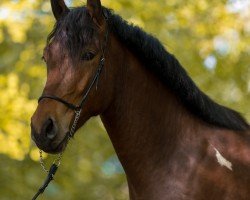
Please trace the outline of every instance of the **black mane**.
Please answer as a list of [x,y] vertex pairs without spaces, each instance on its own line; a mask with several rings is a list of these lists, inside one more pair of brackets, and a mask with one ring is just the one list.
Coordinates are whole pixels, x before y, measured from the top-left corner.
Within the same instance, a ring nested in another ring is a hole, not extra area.
[[[233,110],[220,105],[212,100],[198,88],[181,65],[176,58],[165,49],[158,39],[145,32],[140,28],[131,24],[124,20],[119,16],[115,14],[109,9],[103,8],[109,17],[108,23],[111,30],[124,45],[133,52],[144,65],[147,68],[153,73],[168,87],[175,93],[190,112],[209,124],[219,127],[241,131],[249,129],[249,125],[239,113]],[[87,18],[88,22],[90,17],[86,13],[85,7],[81,8],[77,8],[71,9],[70,13],[62,19],[60,23],[67,27],[69,36],[75,38],[69,40],[69,44],[70,49],[80,44],[83,45],[81,41],[77,41],[79,37],[83,41],[82,37],[86,39],[85,35],[78,35],[88,33],[88,40],[93,34],[94,27],[90,26],[86,29],[86,24],[84,29],[83,24],[79,17]],[[50,37],[51,39],[60,26],[59,23],[55,28]],[[80,24],[73,20],[81,21],[81,26]]]

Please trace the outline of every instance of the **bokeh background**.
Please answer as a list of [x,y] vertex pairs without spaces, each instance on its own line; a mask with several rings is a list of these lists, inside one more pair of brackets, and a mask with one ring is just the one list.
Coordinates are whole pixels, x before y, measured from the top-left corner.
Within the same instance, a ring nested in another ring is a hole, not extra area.
[[[250,121],[250,0],[102,0],[103,5],[112,9],[129,21],[140,26],[160,39],[167,49],[177,57],[201,89],[218,102],[240,111]],[[41,93],[46,77],[46,68],[41,58],[47,35],[53,27],[54,19],[51,12],[49,0],[0,0],[0,7],[0,200],[17,200],[30,199],[44,180],[46,174],[41,169],[38,162],[38,150],[30,140],[30,118],[37,104],[37,99]],[[53,183],[49,187],[41,199],[70,200],[82,199],[87,200],[103,199],[108,200],[124,200],[129,198],[124,174],[108,137],[99,118],[93,118],[76,135],[75,140],[71,142],[63,158],[62,164]],[[80,6],[87,2],[66,0],[67,6]],[[53,158],[49,156],[45,161],[50,163]]]

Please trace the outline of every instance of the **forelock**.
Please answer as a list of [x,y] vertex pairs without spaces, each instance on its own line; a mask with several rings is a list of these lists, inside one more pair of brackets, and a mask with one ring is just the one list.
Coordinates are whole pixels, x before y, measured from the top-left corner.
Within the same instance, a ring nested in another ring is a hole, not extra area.
[[77,8],[72,8],[69,13],[68,13],[55,23],[54,28],[47,38],[47,44],[51,43],[54,40],[59,41],[63,48],[66,48],[72,57],[74,56],[76,58],[80,55],[84,47],[85,46],[91,42],[94,36],[97,32],[97,29],[92,20],[88,12],[87,11],[86,7],[79,7]]

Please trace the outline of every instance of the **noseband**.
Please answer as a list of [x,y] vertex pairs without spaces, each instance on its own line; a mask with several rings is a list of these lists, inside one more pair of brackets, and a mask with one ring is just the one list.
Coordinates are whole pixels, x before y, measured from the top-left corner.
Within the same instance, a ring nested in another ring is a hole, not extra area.
[[[75,132],[79,119],[81,115],[82,109],[93,86],[97,83],[105,63],[105,54],[107,46],[109,34],[109,31],[108,26],[105,34],[103,46],[101,46],[102,53],[101,58],[100,58],[98,67],[94,76],[92,80],[89,85],[85,91],[83,96],[79,104],[76,105],[72,104],[61,98],[53,95],[43,95],[38,99],[38,103],[39,103],[44,99],[49,99],[57,101],[63,104],[67,107],[75,112],[74,120],[69,133],[67,143],[69,142],[69,141],[73,136]],[[62,155],[62,151],[58,156],[58,157],[51,166],[49,170],[47,170],[44,163],[42,154],[42,150],[40,150],[40,163],[44,171],[48,173],[47,177],[44,183],[39,189],[38,191],[32,199],[33,200],[37,199],[38,196],[43,193],[46,188],[51,181],[52,181],[55,174],[60,164],[60,162]],[[103,14],[106,21],[108,21],[107,12],[106,14],[105,9]]]

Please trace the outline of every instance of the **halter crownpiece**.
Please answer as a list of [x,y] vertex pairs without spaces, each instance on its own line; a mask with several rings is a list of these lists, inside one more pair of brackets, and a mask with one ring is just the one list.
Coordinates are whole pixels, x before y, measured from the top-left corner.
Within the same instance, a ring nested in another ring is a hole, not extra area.
[[[45,95],[41,96],[38,100],[38,104],[39,103],[44,99],[49,99],[57,101],[63,104],[75,112],[73,123],[70,130],[66,144],[67,145],[69,141],[73,136],[76,130],[77,125],[80,118],[83,106],[89,94],[95,83],[98,83],[98,80],[104,66],[105,62],[105,54],[108,41],[109,32],[108,28],[107,28],[104,40],[104,42],[101,48],[102,52],[102,55],[99,62],[99,65],[95,74],[93,78],[83,96],[79,104],[77,105],[70,103],[59,97],[52,95]],[[53,179],[56,172],[60,164],[63,152],[60,153],[51,166],[49,170],[45,167],[44,161],[43,159],[42,150],[39,151],[40,157],[40,164],[43,170],[47,173],[48,173],[47,177],[43,185],[39,189],[38,191],[32,199],[32,200],[36,200],[39,195],[43,193],[46,188]],[[103,15],[105,20],[107,21],[108,19],[108,14],[105,9],[104,11],[103,9]]]

